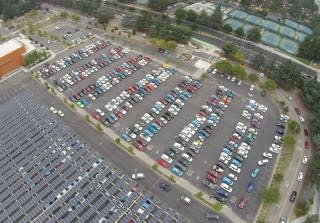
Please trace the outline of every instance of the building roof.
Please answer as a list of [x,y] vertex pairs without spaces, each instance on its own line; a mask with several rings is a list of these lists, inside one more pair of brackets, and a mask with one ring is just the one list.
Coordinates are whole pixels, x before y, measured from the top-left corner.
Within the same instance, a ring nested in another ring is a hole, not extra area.
[[15,39],[10,39],[12,40],[9,40],[5,42],[0,45],[0,57],[2,57],[22,47],[23,46],[22,43],[21,43]]

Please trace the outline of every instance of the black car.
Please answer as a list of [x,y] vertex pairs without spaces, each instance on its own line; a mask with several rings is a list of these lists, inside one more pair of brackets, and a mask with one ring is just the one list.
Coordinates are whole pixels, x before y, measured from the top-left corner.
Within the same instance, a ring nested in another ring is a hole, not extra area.
[[297,196],[297,191],[292,191],[292,192],[289,198],[289,201],[293,203],[295,200]]
[[235,159],[241,162],[243,162],[244,158],[243,160],[243,157],[238,154],[236,154],[232,157]]
[[171,150],[176,154],[177,154],[181,151],[179,149],[173,146],[174,147],[170,147],[169,150]]
[[285,125],[281,123],[278,123],[277,126],[281,128],[285,129]]
[[184,159],[179,159],[178,162],[185,167],[187,167],[191,164],[190,163],[188,160]]
[[180,163],[178,161],[175,165],[175,167],[179,169],[183,172],[185,172],[187,169],[188,168],[184,166]]
[[203,127],[205,128],[201,129],[209,134],[212,134],[212,130],[209,128]]
[[285,135],[284,134],[284,131],[282,130],[276,130],[276,133],[280,135],[281,136]]
[[170,158],[174,159],[176,157],[176,153],[171,149],[170,149],[164,153],[170,157]]
[[214,196],[214,198],[224,204],[226,203],[227,199],[224,197],[216,193]]
[[195,154],[199,154],[200,150],[201,149],[195,146],[193,146],[191,145],[189,149],[191,151],[195,153]]
[[210,182],[209,180],[205,178],[206,179],[204,179],[201,181],[202,185],[203,185],[208,188],[210,189],[214,189],[215,187],[214,183]]
[[169,184],[162,182],[161,181],[159,185],[161,189],[162,188],[164,191],[168,192],[171,191],[171,186]]
[[184,148],[187,144],[187,142],[181,138],[179,137],[177,137],[176,139],[176,143],[177,142],[184,146]]

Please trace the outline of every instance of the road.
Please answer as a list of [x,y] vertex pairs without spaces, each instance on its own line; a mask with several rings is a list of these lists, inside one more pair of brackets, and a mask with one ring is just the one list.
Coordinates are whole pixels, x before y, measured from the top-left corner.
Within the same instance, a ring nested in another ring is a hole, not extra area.
[[[301,127],[301,131],[297,137],[296,136],[297,142],[295,152],[294,154],[286,175],[283,182],[281,189],[281,199],[280,204],[274,206],[270,211],[268,222],[277,222],[281,217],[285,217],[289,219],[293,214],[295,205],[289,201],[290,194],[295,190],[299,193],[302,187],[302,182],[297,181],[298,174],[301,170],[304,174],[307,170],[307,166],[302,163],[303,156],[306,155],[310,158],[311,154],[309,150],[304,149],[304,145],[305,137],[303,132],[303,128],[307,128],[302,124]],[[283,91],[278,91],[279,100],[286,101],[289,106],[289,114],[290,118],[298,122],[299,122],[299,116],[295,113],[294,108],[297,107],[302,111],[302,117],[303,115],[303,106],[299,105],[295,102],[294,98],[290,103],[287,99]]]

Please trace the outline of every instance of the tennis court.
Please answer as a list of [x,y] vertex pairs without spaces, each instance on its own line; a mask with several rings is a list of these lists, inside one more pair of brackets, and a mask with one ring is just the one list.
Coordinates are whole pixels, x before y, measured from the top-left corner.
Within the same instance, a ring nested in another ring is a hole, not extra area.
[[281,25],[279,31],[280,34],[286,37],[292,38],[293,39],[295,38],[295,34],[296,34],[295,30],[292,29],[287,27],[288,26],[285,26]]
[[298,29],[299,25],[299,24],[291,20],[287,19],[285,19],[284,24],[289,27],[294,29]]
[[262,23],[263,19],[257,16],[251,15],[250,15],[246,17],[245,20],[247,22],[254,25],[260,25]]
[[291,54],[297,54],[298,52],[298,44],[294,41],[291,40],[287,38],[282,38],[280,42],[280,49],[282,49],[282,50]]
[[264,22],[262,24],[263,27],[269,30],[276,32],[278,32],[280,25],[272,21],[268,20],[264,20]]
[[239,20],[231,19],[227,19],[225,22],[225,23],[230,25],[232,28],[234,32],[237,28],[238,28],[243,26],[244,24],[244,23],[237,21]]
[[261,41],[267,45],[269,45],[275,47],[279,47],[279,45],[281,37],[278,35],[274,33],[268,31],[264,31],[262,35]]
[[300,31],[309,35],[313,34],[312,33],[312,30],[308,27],[303,25],[300,25],[298,29]]
[[297,38],[299,42],[302,42],[308,35],[301,32],[297,32]]
[[230,16],[237,19],[242,19],[242,20],[248,16],[249,14],[240,10],[234,10],[230,12],[229,15]]

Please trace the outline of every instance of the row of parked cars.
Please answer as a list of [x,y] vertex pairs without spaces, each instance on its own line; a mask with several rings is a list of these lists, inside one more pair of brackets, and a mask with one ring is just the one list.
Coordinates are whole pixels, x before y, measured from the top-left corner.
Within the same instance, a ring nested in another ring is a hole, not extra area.
[[[133,146],[142,151],[144,151],[147,145],[156,134],[170,121],[179,113],[184,105],[184,101],[187,101],[193,95],[187,90],[187,86],[191,86],[196,83],[200,83],[200,81],[194,81],[190,76],[186,76],[182,82],[185,84],[186,88],[177,87],[169,92],[162,98],[155,103],[150,110],[150,112],[146,113],[135,123],[122,134],[122,138],[128,141],[133,142]],[[133,132],[136,136],[138,135],[140,136],[136,138],[132,137]],[[129,137],[127,140],[127,135]]]
[[[233,133],[229,138],[229,142],[223,147],[217,162],[212,169],[216,172],[211,172],[213,180],[210,182],[215,183],[221,179],[220,187],[216,191],[215,198],[221,202],[225,202],[231,192],[237,178],[236,174],[240,173],[243,165],[244,160],[248,157],[248,153],[250,150],[258,134],[258,129],[262,126],[262,121],[264,117],[263,113],[267,111],[267,108],[264,106],[259,104],[253,100],[250,100],[241,116],[247,116],[243,118],[250,119],[250,121],[248,125],[238,121]],[[253,179],[248,185],[247,192],[250,193],[254,190],[255,186],[255,178],[259,175],[260,171],[260,167],[257,167],[252,171],[251,176]],[[265,152],[263,155],[263,159],[258,161],[258,166],[265,165],[268,161],[269,158],[272,158],[272,154]],[[247,205],[248,197],[244,196],[238,204],[238,208],[243,208]],[[222,177],[222,174],[228,166],[231,171],[227,175]]]
[[51,63],[45,63],[45,64],[38,72],[39,75],[44,79],[46,79],[50,77],[56,73],[82,60],[83,60],[89,56],[105,48],[111,44],[107,41],[103,40],[99,40],[95,42],[87,45],[83,48],[70,55],[60,59],[55,62]]
[[[108,55],[109,55],[110,61],[109,59],[101,58],[97,58],[93,59],[80,67],[76,69],[74,69],[70,72],[65,74],[60,78],[55,80],[55,84],[59,87],[56,88],[61,92],[72,87],[74,85],[78,83],[97,72],[99,70],[107,66],[113,62],[114,60],[118,60],[119,59],[129,52],[129,50],[120,46],[119,47],[111,49]],[[115,54],[111,53],[115,51]]]
[[[156,88],[167,80],[171,76],[175,74],[175,69],[171,68],[167,69],[161,67],[152,74],[147,74],[146,77],[138,81],[133,85],[129,86],[129,88],[121,92],[119,96],[110,100],[105,106],[105,109],[110,112],[103,121],[104,125],[108,126],[111,124],[113,124],[121,118],[128,113],[128,111],[134,107],[138,103],[143,100],[146,96]],[[127,142],[131,142],[130,137],[126,137],[126,134],[123,134],[122,138]],[[100,115],[97,120],[99,120],[104,117]]]
[[[123,63],[117,68],[112,68],[112,71],[108,72],[107,74],[103,75],[97,79],[95,83],[89,85],[81,90],[77,93],[72,94],[69,98],[71,101],[76,102],[82,99],[95,101],[99,97],[103,95],[122,80],[134,73],[134,72],[147,64],[152,61],[150,58],[139,55]],[[134,68],[130,67],[133,66]]]
[[[231,101],[231,99],[225,95],[219,97],[216,95],[211,95],[208,100],[206,104],[202,106],[200,110],[196,115],[195,119],[185,126],[180,133],[177,138],[177,142],[160,157],[164,160],[164,156],[168,156],[171,160],[170,165],[173,161],[173,159],[177,158],[179,150],[177,150],[174,148],[182,148],[180,150],[184,151],[179,159],[175,163],[172,168],[172,172],[181,177],[186,171],[190,165],[192,161],[200,151],[203,145],[207,139],[215,130],[215,128],[219,122],[220,118],[221,117]],[[196,135],[196,137],[188,148],[189,149],[184,150],[191,138]]]

